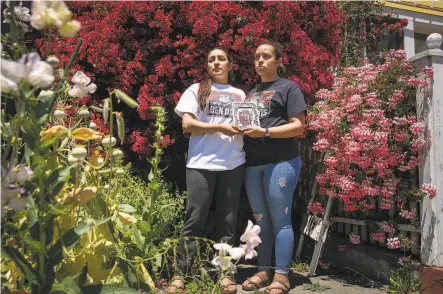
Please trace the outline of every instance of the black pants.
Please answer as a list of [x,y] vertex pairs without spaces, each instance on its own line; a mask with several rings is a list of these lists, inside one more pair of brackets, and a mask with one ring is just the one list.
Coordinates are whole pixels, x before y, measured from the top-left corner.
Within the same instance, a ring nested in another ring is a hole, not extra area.
[[197,252],[196,246],[197,242],[194,237],[202,237],[209,212],[212,200],[215,196],[216,218],[216,238],[217,242],[222,241],[232,245],[235,240],[235,233],[239,202],[242,187],[244,180],[245,166],[242,165],[232,170],[224,171],[212,171],[197,169],[187,169],[186,174],[187,190],[186,221],[182,230],[179,251],[177,255],[177,274],[182,275],[187,275],[189,269]]

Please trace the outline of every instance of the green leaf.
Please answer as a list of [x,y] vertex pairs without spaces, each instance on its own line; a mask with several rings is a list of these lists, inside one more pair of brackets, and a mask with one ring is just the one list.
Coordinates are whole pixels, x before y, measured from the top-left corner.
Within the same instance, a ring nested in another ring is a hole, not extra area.
[[39,280],[38,276],[36,272],[20,252],[16,249],[6,246],[2,246],[2,253],[10,259],[15,262],[16,266],[21,270],[30,284],[39,284]]
[[23,240],[29,249],[35,254],[41,252],[45,252],[46,248],[42,246],[39,240],[32,240],[34,239],[28,236],[30,235],[26,235],[23,239]]
[[66,167],[62,167],[57,169],[52,172],[48,179],[48,184],[50,185],[48,191],[50,193],[55,196],[56,195],[60,192],[63,187],[68,180],[70,176],[70,172],[72,168],[72,166],[68,166]]
[[119,207],[119,211],[127,213],[131,213],[137,211],[133,206],[126,204],[120,204]]
[[73,278],[69,276],[65,278],[62,282],[58,283],[56,283],[53,285],[50,293],[53,294],[81,294],[82,292],[79,286],[78,286]]
[[137,226],[140,230],[145,236],[148,235],[151,230],[151,227],[149,223],[145,221],[139,221],[138,223],[137,221]]
[[[35,114],[38,120],[38,125],[43,125],[48,120],[55,95],[47,95],[43,96],[39,96],[39,99],[40,98],[36,107],[36,111]],[[41,91],[44,92],[50,92],[48,91]]]
[[47,219],[47,223],[45,224],[46,228],[46,245],[49,245],[51,242],[53,237],[54,227],[54,217],[50,215],[49,215]]
[[[48,254],[49,258],[46,264],[46,270],[50,269],[61,262],[65,256],[62,245],[63,244],[67,250],[73,248],[75,244],[79,241],[81,236],[89,231],[94,227],[87,223],[83,223],[74,228],[71,229],[64,234],[61,239],[60,239],[49,249]],[[107,218],[102,220],[94,222],[96,226],[100,225],[108,221],[111,218]]]
[[23,138],[27,146],[31,150],[35,152],[37,150],[38,146],[38,142],[40,142],[40,136],[39,138],[40,132],[40,128],[35,124],[26,119],[23,119],[21,123],[23,131]]
[[159,223],[152,232],[149,236],[149,239],[152,240],[156,238],[161,235],[165,228],[169,223],[170,222],[165,222],[163,223]]
[[93,285],[82,287],[81,288],[83,294],[140,294],[140,291],[133,289],[123,285],[103,285],[99,284],[101,285]]

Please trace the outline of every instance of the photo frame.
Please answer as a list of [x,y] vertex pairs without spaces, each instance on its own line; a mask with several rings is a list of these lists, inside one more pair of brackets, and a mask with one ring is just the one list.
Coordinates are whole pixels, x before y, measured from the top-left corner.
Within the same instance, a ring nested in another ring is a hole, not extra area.
[[233,124],[243,129],[250,128],[254,126],[260,126],[259,115],[258,107],[255,103],[249,102],[244,102],[242,103],[233,103]]

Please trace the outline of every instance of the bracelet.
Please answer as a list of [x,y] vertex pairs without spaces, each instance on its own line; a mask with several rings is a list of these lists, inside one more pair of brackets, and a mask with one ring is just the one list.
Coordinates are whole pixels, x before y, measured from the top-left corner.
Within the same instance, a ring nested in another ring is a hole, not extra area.
[[269,128],[265,128],[265,133],[263,137],[263,139],[268,138],[270,138],[270,135]]

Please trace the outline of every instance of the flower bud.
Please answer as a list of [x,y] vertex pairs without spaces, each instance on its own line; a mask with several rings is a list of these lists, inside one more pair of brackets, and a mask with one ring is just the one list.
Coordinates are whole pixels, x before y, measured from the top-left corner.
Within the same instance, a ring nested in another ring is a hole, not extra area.
[[38,98],[41,99],[50,99],[54,96],[54,92],[50,90],[43,90],[39,93]]
[[78,112],[79,117],[83,119],[86,119],[90,117],[90,112],[87,110],[89,109],[83,108]]
[[89,128],[93,130],[96,130],[97,128],[97,127],[96,123],[95,123],[91,121],[89,124]]
[[80,163],[80,160],[73,156],[74,155],[69,155],[68,158],[68,163],[72,166],[76,165]]
[[57,69],[59,65],[59,60],[56,56],[52,55],[48,57],[46,61],[48,63],[52,66],[53,69]]
[[123,154],[123,153],[120,149],[116,149],[112,152],[112,156],[117,159],[118,159],[122,158]]
[[102,144],[103,146],[108,149],[116,145],[116,141],[117,142],[115,137],[105,137],[104,139],[103,137]]
[[79,160],[84,160],[87,154],[87,150],[84,147],[78,146],[72,150],[71,155],[78,159]]
[[109,100],[107,99],[105,99],[103,105],[103,119],[106,123],[107,121],[109,116],[110,108]]
[[66,114],[64,111],[65,110],[58,109],[54,111],[54,117],[59,120],[60,120],[64,119],[67,115]]

